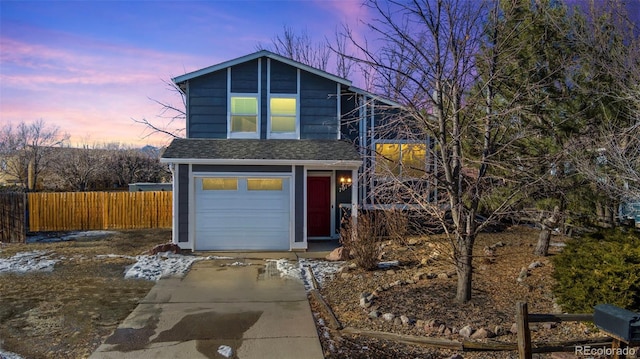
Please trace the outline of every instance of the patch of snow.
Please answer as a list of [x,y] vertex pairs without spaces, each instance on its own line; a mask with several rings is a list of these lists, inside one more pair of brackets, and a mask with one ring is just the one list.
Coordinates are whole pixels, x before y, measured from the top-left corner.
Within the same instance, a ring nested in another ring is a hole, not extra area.
[[251,264],[252,263],[248,263],[237,261],[235,262],[234,262],[230,264],[226,264],[226,266],[250,266]]
[[220,355],[221,355],[227,358],[230,358],[233,354],[233,350],[231,347],[224,345],[220,345],[217,351]]
[[206,259],[211,260],[221,260],[234,259],[234,257],[220,256],[207,256]]
[[[330,261],[318,260],[300,259],[299,263],[301,267],[305,267],[309,270],[313,271],[313,273],[319,285],[322,286],[326,280],[330,280],[346,263],[342,261]],[[310,276],[308,279],[309,283],[311,281]]]
[[144,279],[153,281],[157,281],[162,278],[175,277],[183,277],[189,270],[191,266],[195,261],[204,260],[204,257],[187,256],[168,252],[152,255],[142,255],[135,257],[137,262],[125,270],[125,278]]
[[107,254],[105,255],[96,255],[96,258],[102,259],[103,258],[119,258],[132,259],[136,259],[136,257],[132,256],[125,255]]
[[27,243],[46,243],[67,241],[74,240],[81,238],[86,238],[101,237],[113,234],[118,232],[111,231],[99,230],[95,230],[93,231],[88,231],[72,232],[64,235],[58,236],[52,236],[48,234],[40,234],[28,236],[26,240]]
[[286,259],[281,259],[277,260],[268,260],[276,263],[276,265],[281,277],[291,279],[302,280],[307,291],[313,289],[311,275],[310,271],[312,271],[319,285],[322,286],[325,280],[333,276],[344,264],[344,262],[333,262],[321,260],[299,259],[297,263],[293,263]]
[[20,355],[0,349],[0,359],[23,359]]
[[5,272],[25,273],[35,271],[42,271],[49,272],[53,271],[55,263],[59,262],[58,259],[49,259],[51,251],[39,250],[28,252],[20,252],[9,258],[0,258],[0,273]]

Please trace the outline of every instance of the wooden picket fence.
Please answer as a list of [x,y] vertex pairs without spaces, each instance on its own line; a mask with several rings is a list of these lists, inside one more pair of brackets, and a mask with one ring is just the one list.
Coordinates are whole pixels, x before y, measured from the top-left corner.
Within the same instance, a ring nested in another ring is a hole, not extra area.
[[28,224],[30,232],[49,231],[92,230],[117,229],[167,228],[172,227],[172,192],[73,192],[51,193],[28,193]]

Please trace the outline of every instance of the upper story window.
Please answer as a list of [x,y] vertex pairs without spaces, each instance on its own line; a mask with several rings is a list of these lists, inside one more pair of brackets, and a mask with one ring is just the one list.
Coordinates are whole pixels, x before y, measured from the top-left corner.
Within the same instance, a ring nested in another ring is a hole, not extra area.
[[269,138],[298,138],[298,102],[295,95],[272,95],[269,102],[269,127]]
[[230,131],[230,137],[237,138],[259,138],[259,131],[258,100],[257,95],[247,94],[232,94],[230,98],[230,123],[229,127]]
[[410,178],[418,178],[424,175],[426,167],[426,145],[422,143],[377,143],[375,147],[376,153],[375,171],[376,175],[384,177],[392,176]]

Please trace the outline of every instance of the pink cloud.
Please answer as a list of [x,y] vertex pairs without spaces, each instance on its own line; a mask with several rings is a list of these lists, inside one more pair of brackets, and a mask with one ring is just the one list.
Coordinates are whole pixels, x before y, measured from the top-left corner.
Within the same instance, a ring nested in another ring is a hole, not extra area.
[[205,66],[206,59],[182,54],[157,52],[145,49],[79,41],[74,43],[81,45],[65,48],[25,42],[9,38],[0,38],[2,68],[0,72],[0,122],[9,123],[30,122],[42,118],[46,123],[59,126],[61,130],[70,134],[72,143],[78,143],[89,137],[96,142],[118,142],[142,145],[148,143],[160,144],[167,141],[157,136],[144,139],[145,129],[142,125],[135,124],[132,119],[154,119],[162,109],[148,98],[180,104],[180,97],[167,91],[163,81],[189,70],[183,68],[183,63]]

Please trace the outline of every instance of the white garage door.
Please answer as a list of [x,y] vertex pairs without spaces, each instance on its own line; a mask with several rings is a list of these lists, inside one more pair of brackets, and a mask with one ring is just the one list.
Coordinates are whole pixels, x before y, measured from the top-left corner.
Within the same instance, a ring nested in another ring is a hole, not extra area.
[[255,177],[208,177],[196,178],[195,209],[195,250],[290,250],[290,177]]

